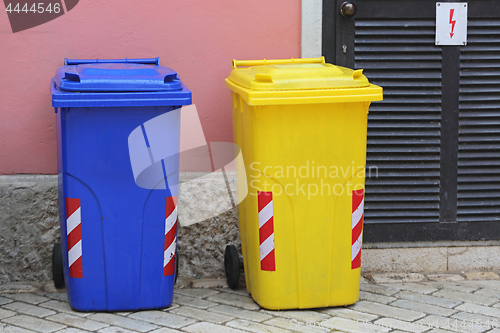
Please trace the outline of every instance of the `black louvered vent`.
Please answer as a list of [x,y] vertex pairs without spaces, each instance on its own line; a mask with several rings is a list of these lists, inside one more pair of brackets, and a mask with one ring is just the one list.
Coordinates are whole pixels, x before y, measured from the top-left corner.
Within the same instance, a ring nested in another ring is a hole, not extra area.
[[[355,67],[363,70],[371,82],[384,87],[384,101],[373,103],[370,107],[368,126],[367,163],[365,223],[404,222],[438,222],[439,218],[440,135],[441,104],[441,48],[435,46],[435,19],[357,19],[355,25]],[[378,168],[378,178],[373,169]]]
[[500,221],[500,19],[469,19],[468,28],[468,45],[461,48],[460,75],[459,145],[458,176],[458,221]]

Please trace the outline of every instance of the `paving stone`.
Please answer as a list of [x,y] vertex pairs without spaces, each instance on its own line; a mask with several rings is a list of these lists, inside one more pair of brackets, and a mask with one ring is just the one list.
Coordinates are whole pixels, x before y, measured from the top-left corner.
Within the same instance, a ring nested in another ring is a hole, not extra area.
[[498,280],[500,277],[496,274],[492,272],[468,272],[470,273],[465,273],[466,279],[469,280]]
[[489,333],[500,333],[500,329],[496,328],[490,331],[487,332]]
[[442,281],[440,282],[426,282],[426,284],[440,290],[445,289],[449,289],[458,291],[463,292],[471,293],[479,289],[480,287],[472,285],[467,285],[462,282],[450,282]]
[[402,321],[396,319],[388,318],[383,318],[374,322],[374,324],[392,329],[400,329],[406,332],[411,332],[418,333],[423,332],[429,330],[429,327],[425,325]]
[[48,320],[58,322],[65,325],[74,327],[86,330],[93,331],[101,329],[109,325],[102,323],[87,319],[88,318],[79,317],[71,314],[63,313],[59,313],[45,318]]
[[[122,316],[127,316],[133,313],[134,312],[118,311],[117,312],[113,312],[114,314]],[[170,308],[168,307],[166,308],[164,309],[166,309]]]
[[215,324],[211,323],[201,322],[202,323],[197,323],[183,328],[183,331],[194,333],[243,333],[246,331],[243,331],[225,326]]
[[215,302],[244,308],[250,310],[256,310],[260,309],[260,306],[254,302],[252,298],[235,294],[229,293],[219,293],[219,294],[208,297],[207,300]]
[[436,288],[427,285],[427,282],[416,283],[410,282],[407,283],[405,282],[401,283],[396,284],[398,285],[392,284],[382,284],[389,287],[393,286],[397,286],[398,289],[403,290],[414,292],[422,293],[425,294],[429,294],[437,290]]
[[[111,326],[112,327],[107,327],[96,332],[101,333],[139,333],[136,331],[132,331],[121,327]],[[174,331],[178,333],[180,331]],[[56,332],[59,333],[61,332]]]
[[434,293],[433,292],[433,296],[441,297],[449,299],[457,300],[463,302],[467,302],[479,304],[488,306],[499,302],[498,298],[481,295],[466,293],[445,289],[444,290],[440,290]]
[[0,296],[0,306],[5,304],[13,302],[13,300],[5,297]]
[[428,274],[427,277],[429,280],[439,282],[446,282],[463,281],[464,279],[465,278],[460,275],[456,274]]
[[406,292],[401,292],[396,296],[399,298],[408,300],[436,305],[449,308],[453,308],[462,303],[462,302],[454,300],[427,295],[422,294],[418,293]]
[[291,320],[287,318],[273,318],[263,323],[265,324],[282,328],[289,330],[298,332],[311,333],[315,333],[330,332],[330,329],[322,327],[319,323],[311,323],[313,322],[304,323],[293,319]]
[[186,296],[194,297],[199,298],[203,298],[214,295],[219,293],[219,291],[210,289],[175,289],[174,294],[174,295],[178,294]]
[[387,296],[392,296],[399,292],[401,290],[399,289],[400,285],[399,282],[398,284],[388,284],[384,285],[368,284],[364,284],[360,285],[360,290],[363,291],[382,295]]
[[50,301],[43,303],[39,304],[38,306],[54,310],[57,312],[62,312],[71,314],[77,316],[82,317],[86,317],[90,315],[92,313],[82,312],[73,311],[69,305],[69,303],[55,300],[50,300]]
[[148,333],[178,333],[182,331],[166,328],[162,328],[155,330]]
[[364,322],[351,320],[345,318],[335,317],[321,322],[322,326],[328,328],[338,330],[343,332],[356,333],[361,332],[359,333],[374,332],[389,332],[390,330],[388,328]]
[[273,311],[262,309],[260,312],[276,317],[282,317],[287,318],[294,319],[305,322],[318,322],[330,318],[327,314],[325,314],[310,310],[291,310]]
[[206,310],[185,306],[181,306],[171,311],[172,313],[202,321],[213,322],[211,323],[222,324],[235,318],[226,315],[209,312]]
[[479,305],[471,303],[465,303],[455,308],[457,310],[458,310],[471,313],[479,314],[494,317],[496,317],[500,318],[500,309],[489,307]]
[[318,310],[321,312],[335,317],[340,317],[353,320],[355,321],[364,322],[370,322],[380,317],[378,315],[368,314],[341,307],[337,307],[335,308],[330,308]]
[[491,280],[477,281],[465,280],[467,281],[463,281],[462,284],[467,285],[469,285],[479,287],[494,289],[500,290],[500,281],[498,280]]
[[260,323],[252,322],[241,319],[237,319],[229,322],[226,325],[234,328],[252,332],[261,333],[286,333],[290,331],[281,328],[267,325]]
[[214,288],[212,289],[219,288],[226,288],[228,287],[227,283],[225,279],[196,279],[192,280],[192,288]]
[[0,320],[2,319],[16,315],[16,313],[8,310],[2,309],[0,307]]
[[54,292],[52,293],[43,293],[42,295],[50,298],[53,299],[61,301],[68,302],[67,293],[65,292]]
[[1,323],[0,324],[0,332],[5,333],[33,333],[33,331],[5,324]]
[[359,294],[359,300],[370,301],[384,304],[388,304],[396,300],[396,298],[376,294],[368,292],[360,291]]
[[176,330],[169,328],[163,327],[156,330],[147,333],[178,333],[182,331]]
[[[67,328],[60,331],[57,331],[57,333],[89,333],[89,331],[79,329],[70,327],[72,328]],[[118,332],[121,333],[130,333],[130,331],[122,332]],[[138,333],[136,332],[131,332],[134,333]],[[101,331],[102,330],[98,331],[101,332]]]
[[390,304],[392,306],[399,307],[411,310],[442,316],[448,317],[457,312],[456,310],[446,308],[423,303],[414,301],[404,300],[399,300]]
[[131,318],[144,321],[155,324],[165,326],[172,328],[179,328],[195,323],[195,320],[188,318],[165,312],[159,311],[153,310],[155,311],[145,311],[137,312],[132,314],[127,318]]
[[425,316],[424,312],[419,312],[390,306],[366,301],[362,301],[350,306],[350,310],[354,310],[379,315],[384,317],[388,317],[398,319],[405,321],[412,321],[416,320]]
[[426,326],[432,329],[431,331],[434,332],[434,331],[439,332],[454,332],[450,330],[444,330],[443,327],[451,325],[450,324],[450,318],[445,317],[441,316],[431,315],[426,317],[415,322],[417,324],[421,325]]
[[410,282],[417,282],[425,280],[425,276],[423,274],[417,273],[382,273],[378,274],[373,274],[372,276],[374,280],[378,283],[389,283]]
[[165,311],[167,312],[176,308],[180,306],[181,305],[175,304],[177,303],[172,303],[171,305],[166,308],[161,309],[161,311]]
[[[308,310],[268,311],[259,307],[252,299],[244,287],[235,291],[225,288],[216,290],[210,289],[184,289],[175,291],[176,301],[167,309],[151,311],[108,313],[84,313],[71,310],[66,300],[66,292],[45,292],[16,294],[4,294],[0,296],[0,332],[11,333],[41,332],[68,333],[88,332],[103,333],[133,333],[216,332],[282,332],[286,331],[309,332],[327,332],[332,329],[340,330],[350,325],[344,332],[380,332],[392,328],[391,333],[412,332],[438,333],[451,332],[477,332],[500,333],[500,328],[493,328],[500,323],[500,280],[464,280],[455,282],[435,281],[387,283],[381,285],[363,283],[361,287],[360,297],[372,301],[361,301],[354,306]],[[59,316],[69,316],[73,319],[105,326],[99,329],[93,329],[82,324],[71,327],[59,326],[56,330],[32,323],[36,316],[48,316],[42,321],[46,325],[61,325],[63,321],[54,322],[50,319]],[[435,329],[424,323],[433,319],[443,324],[441,328]],[[401,310],[418,315],[412,317],[405,313],[394,316],[392,312]],[[146,329],[133,326],[129,323],[140,323],[149,327]],[[23,324],[10,323],[11,319]],[[151,313],[163,313],[152,317]],[[417,325],[427,325],[426,331],[423,327]],[[23,300],[13,300],[19,296]],[[135,316],[147,316],[140,319]],[[31,321],[32,328],[27,327]],[[38,300],[44,301],[37,305]],[[61,313],[55,315],[54,311]]]
[[474,323],[486,328],[489,330],[493,328],[500,328],[500,321],[496,318],[479,314],[475,314],[464,312],[460,312],[454,315],[450,318],[454,318],[458,320],[459,325],[470,326]]
[[258,311],[254,311],[246,310],[241,308],[224,305],[219,305],[214,307],[209,308],[208,311],[228,315],[237,318],[253,321],[262,322],[273,317],[269,315]]
[[33,305],[21,302],[14,302],[4,305],[3,304],[3,308],[14,311],[24,314],[30,315],[41,318],[57,313],[53,311],[48,309]]
[[18,315],[1,320],[6,323],[28,329],[32,331],[44,333],[49,333],[57,331],[65,328],[65,326],[58,323],[53,322],[46,320],[25,315]]
[[13,294],[9,295],[9,298],[19,301],[32,304],[39,304],[43,302],[49,301],[50,299],[46,297],[30,293],[22,293],[18,294]]
[[448,318],[440,316],[430,315],[416,322],[418,324],[426,325],[430,327],[430,328],[439,329],[439,331],[435,330],[437,332],[442,332],[440,331],[446,332],[450,331],[457,332],[479,332],[477,333],[485,332],[488,328],[481,325],[475,324],[471,325],[471,327],[460,327],[460,322],[452,318]]
[[205,300],[200,299],[181,295],[175,295],[175,293],[173,299],[175,303],[181,305],[185,305],[202,309],[206,309],[210,307],[215,306],[218,304],[216,303]]
[[218,290],[223,292],[227,292],[237,294],[244,296],[246,296],[251,297],[250,293],[245,289],[241,288],[235,290],[228,288],[219,288]]
[[488,296],[492,296],[498,298],[500,301],[500,290],[495,289],[483,288],[484,289],[480,289],[477,291],[473,293],[475,294]]
[[158,326],[147,323],[143,321],[135,320],[130,318],[124,317],[120,315],[108,313],[99,313],[89,316],[88,319],[89,319],[101,322],[113,326],[117,326],[131,330],[142,332],[146,332],[158,328]]

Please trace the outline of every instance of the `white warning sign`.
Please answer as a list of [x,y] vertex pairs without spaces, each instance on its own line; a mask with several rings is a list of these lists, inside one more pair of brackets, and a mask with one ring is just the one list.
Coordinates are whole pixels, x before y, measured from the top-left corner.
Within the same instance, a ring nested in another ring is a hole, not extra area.
[[464,2],[436,2],[436,38],[435,45],[467,45],[467,20],[468,4]]

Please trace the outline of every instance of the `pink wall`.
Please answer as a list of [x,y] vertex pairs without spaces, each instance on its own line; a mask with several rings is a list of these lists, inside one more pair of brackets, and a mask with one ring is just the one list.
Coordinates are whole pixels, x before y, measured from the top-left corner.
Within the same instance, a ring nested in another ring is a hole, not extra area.
[[0,10],[0,174],[38,173],[45,174],[56,173],[56,140],[55,117],[51,102],[49,83],[57,68],[63,65],[63,58],[123,58],[160,57],[161,64],[175,69],[193,93],[193,101],[197,106],[207,141],[232,141],[229,89],[224,86],[224,80],[230,72],[232,59],[266,59],[300,57],[300,0],[208,1],[162,0],[142,1],[136,0],[114,1],[81,0],[75,8],[59,18],[34,28],[13,34],[5,11]]

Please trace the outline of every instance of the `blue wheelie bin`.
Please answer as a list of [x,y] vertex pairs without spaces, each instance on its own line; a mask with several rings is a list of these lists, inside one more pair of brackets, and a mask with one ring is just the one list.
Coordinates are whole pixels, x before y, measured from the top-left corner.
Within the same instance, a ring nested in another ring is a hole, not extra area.
[[176,265],[177,200],[179,168],[180,130],[180,107],[191,103],[191,93],[172,69],[159,65],[159,58],[147,59],[97,60],[65,60],[65,66],[59,68],[51,82],[52,104],[55,108],[57,124],[59,207],[61,231],[61,245],[54,247],[53,268],[55,285],[66,284],[69,302],[73,309],[83,311],[119,311],[168,307],[172,303]]

